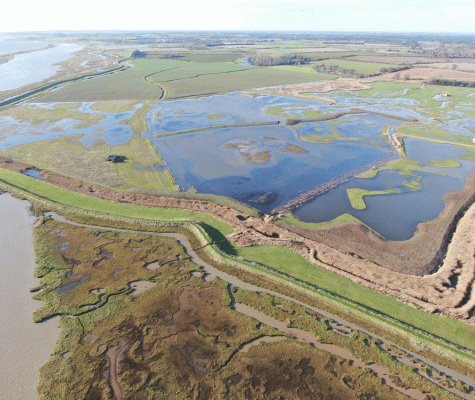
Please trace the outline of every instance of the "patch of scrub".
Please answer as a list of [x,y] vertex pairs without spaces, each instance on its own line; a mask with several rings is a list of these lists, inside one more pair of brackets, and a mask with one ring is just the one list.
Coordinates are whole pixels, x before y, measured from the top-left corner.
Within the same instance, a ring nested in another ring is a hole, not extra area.
[[461,167],[461,164],[458,162],[454,160],[447,159],[445,160],[430,160],[430,162],[429,166],[443,168],[457,168]]
[[211,120],[216,119],[222,119],[226,118],[226,115],[222,114],[209,114],[208,116],[207,114],[207,118]]
[[323,116],[327,113],[321,111],[326,108],[323,108],[318,105],[318,102],[313,104],[290,104],[280,105],[268,107],[265,111],[266,114],[271,115],[277,116],[288,119],[299,118],[315,118]]
[[297,145],[289,143],[287,143],[285,147],[280,149],[279,150],[279,151],[293,153],[308,153],[308,150],[304,149]]

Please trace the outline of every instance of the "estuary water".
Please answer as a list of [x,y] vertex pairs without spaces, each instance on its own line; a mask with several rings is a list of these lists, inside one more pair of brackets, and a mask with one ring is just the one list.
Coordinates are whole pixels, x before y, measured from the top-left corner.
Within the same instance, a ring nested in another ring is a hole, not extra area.
[[17,199],[8,194],[1,194],[0,199],[0,280],[2,284],[2,289],[0,297],[0,353],[2,357],[2,366],[0,370],[0,399],[5,400],[29,400],[38,398],[36,387],[39,382],[39,368],[47,362],[55,344],[59,337],[58,319],[39,324],[33,323],[32,314],[42,303],[33,299],[29,289],[38,285],[38,280],[34,278],[35,259],[33,244],[33,226],[35,218],[28,213],[29,203]]
[[[54,47],[43,50],[26,53],[17,55],[12,59],[4,64],[0,64],[0,91],[12,90],[26,85],[44,80],[54,75],[60,68],[59,63],[68,59],[75,52],[81,50],[83,46],[75,44],[58,44]],[[48,45],[44,41],[43,46]]]
[[18,40],[12,36],[4,36],[0,35],[0,55],[4,55],[14,53],[21,51],[31,50],[37,48],[44,47],[47,43],[41,41],[29,40]]

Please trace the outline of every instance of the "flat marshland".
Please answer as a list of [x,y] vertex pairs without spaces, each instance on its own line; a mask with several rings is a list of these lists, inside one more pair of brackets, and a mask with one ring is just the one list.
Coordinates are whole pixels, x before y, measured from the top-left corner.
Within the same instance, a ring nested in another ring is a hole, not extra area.
[[[256,36],[211,38],[204,34],[150,33],[147,39],[112,36],[78,41],[82,49],[72,54],[48,80],[38,77],[18,88],[0,94],[0,158],[0,187],[28,199],[38,220],[34,235],[40,284],[31,289],[43,306],[33,314],[35,322],[60,319],[63,330],[49,361],[42,367],[39,394],[42,399],[78,397],[103,399],[186,398],[273,398],[296,395],[300,398],[469,398],[474,395],[473,242],[467,230],[472,217],[475,125],[473,71],[469,64],[471,46],[425,41],[376,43],[370,37],[358,43],[339,39]],[[3,66],[15,60],[14,52],[5,54]],[[118,155],[120,162],[107,162],[109,155]],[[40,55],[43,48],[19,55]]]

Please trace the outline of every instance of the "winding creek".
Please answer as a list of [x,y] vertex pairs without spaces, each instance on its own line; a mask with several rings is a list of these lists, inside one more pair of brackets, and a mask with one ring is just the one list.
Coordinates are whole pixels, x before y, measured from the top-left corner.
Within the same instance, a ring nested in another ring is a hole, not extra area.
[[[336,333],[348,336],[357,330],[365,333],[371,337],[380,340],[379,349],[389,354],[400,363],[415,369],[416,373],[445,390],[463,399],[472,399],[475,392],[475,380],[456,371],[438,364],[421,356],[402,348],[396,344],[358,326],[348,322],[335,315],[304,303],[285,295],[247,283],[231,275],[221,271],[200,259],[185,236],[177,233],[163,233],[139,231],[76,223],[65,218],[55,213],[47,213],[56,221],[76,226],[100,230],[170,237],[176,240],[182,246],[192,262],[201,267],[204,273],[203,279],[209,281],[218,278],[228,283],[228,291],[232,300],[232,308],[236,311],[253,318],[262,323],[273,327],[283,332],[291,335],[297,340],[308,343],[317,348],[351,361],[356,367],[369,369],[382,379],[384,383],[396,390],[414,399],[421,400],[425,398],[423,394],[416,390],[403,388],[394,383],[391,378],[392,374],[384,367],[374,364],[364,364],[345,349],[334,345],[320,343],[316,337],[309,332],[294,328],[287,327],[285,323],[268,316],[263,313],[243,304],[237,303],[232,293],[232,286],[250,291],[264,293],[292,302],[319,314],[324,318],[329,318],[328,327]],[[449,388],[440,383],[447,379],[458,380],[470,386],[470,393],[463,393],[453,388]],[[386,350],[385,345],[393,346],[399,354],[395,354],[393,350]],[[428,368],[436,372],[427,372]]]
[[41,303],[32,299],[30,288],[38,285],[38,280],[33,277],[35,265],[35,258],[33,244],[33,226],[35,218],[28,213],[29,203],[17,199],[8,194],[0,194],[0,279],[2,283],[0,315],[0,353],[2,357],[2,366],[0,370],[0,399],[5,400],[30,400],[38,398],[36,387],[39,382],[39,368],[48,361],[51,352],[59,336],[58,318],[38,325],[34,323],[32,317],[34,311],[40,307]]

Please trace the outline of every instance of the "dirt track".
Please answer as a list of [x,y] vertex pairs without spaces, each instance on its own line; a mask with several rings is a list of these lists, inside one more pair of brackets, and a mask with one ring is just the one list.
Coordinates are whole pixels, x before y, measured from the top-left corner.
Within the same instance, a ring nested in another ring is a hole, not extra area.
[[[238,211],[209,202],[170,198],[121,192],[41,170],[45,181],[68,190],[106,200],[146,206],[185,209],[208,214],[233,226],[235,230],[229,237],[236,245],[243,246],[269,244],[288,247],[296,251],[312,263],[343,276],[355,282],[388,294],[406,303],[429,312],[440,312],[453,317],[469,321],[475,307],[472,297],[475,277],[474,266],[474,243],[470,228],[473,224],[475,209],[470,207],[474,200],[475,173],[470,174],[465,189],[445,196],[447,206],[437,220],[419,225],[419,232],[413,239],[403,242],[383,241],[368,230],[356,224],[335,225],[325,229],[313,230],[290,224],[274,225],[272,216],[266,216],[263,220],[243,215]],[[0,167],[20,172],[32,166],[0,158]],[[452,255],[438,268],[447,252]],[[461,209],[471,211],[463,216]],[[405,273],[422,275],[432,273],[424,276],[409,275]]]

